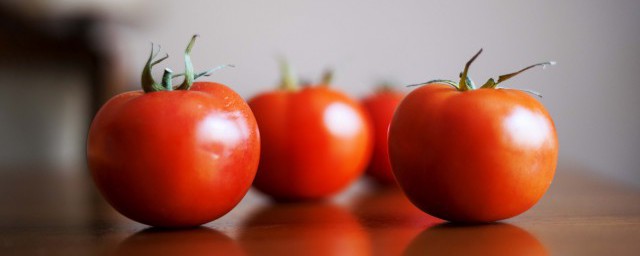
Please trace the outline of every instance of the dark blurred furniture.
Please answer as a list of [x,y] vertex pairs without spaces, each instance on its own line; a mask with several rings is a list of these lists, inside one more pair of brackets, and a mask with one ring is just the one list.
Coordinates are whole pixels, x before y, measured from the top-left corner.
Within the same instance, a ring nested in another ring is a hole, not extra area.
[[59,60],[69,61],[82,64],[89,76],[91,114],[95,113],[102,103],[118,89],[110,86],[116,74],[113,69],[113,55],[109,52],[111,48],[103,46],[110,44],[103,42],[110,40],[103,35],[98,35],[94,29],[104,21],[98,16],[71,17],[57,18],[34,18],[0,4],[0,60],[6,63],[28,60],[32,62],[42,63],[44,68],[48,65],[56,65]]

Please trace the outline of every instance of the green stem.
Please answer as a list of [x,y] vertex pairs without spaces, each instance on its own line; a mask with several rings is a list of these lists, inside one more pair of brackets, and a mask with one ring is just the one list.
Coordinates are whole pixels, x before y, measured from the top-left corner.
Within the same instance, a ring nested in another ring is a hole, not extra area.
[[[152,68],[169,57],[168,54],[156,60],[154,60],[158,55],[160,51],[160,45],[156,51],[154,46],[152,43],[151,52],[143,70],[141,77],[141,85],[145,93],[167,90],[165,91],[171,91],[175,89],[180,90],[189,90],[196,79],[202,76],[207,76],[216,71],[228,67],[235,67],[232,65],[222,65],[206,71],[195,74],[190,55],[196,39],[199,35],[194,35],[191,39],[184,53],[185,71],[186,72],[174,75],[171,69],[165,69],[161,83],[157,83],[152,76]],[[174,88],[171,82],[172,79],[180,76],[184,76],[184,80],[178,87]]]
[[[229,64],[224,64],[226,65],[221,65],[213,68],[206,71],[200,72],[195,74],[194,77],[194,81],[203,76],[208,77],[213,73],[219,70],[226,68],[235,68],[235,65]],[[179,73],[172,76],[172,79],[184,76],[184,73]]]
[[432,80],[422,83],[421,83],[406,85],[406,87],[413,87],[417,86],[433,84],[440,83],[449,85],[453,87],[458,90],[460,90],[459,87],[458,83],[455,82],[455,81],[443,79],[435,79],[437,80]]
[[520,70],[515,72],[503,75],[499,75],[497,83],[493,78],[491,78],[480,88],[496,88],[498,84],[515,76],[521,73],[530,69],[538,66],[542,66],[543,70],[547,66],[554,65],[557,63],[554,61],[547,61],[549,62],[544,62],[531,65]]
[[473,85],[468,83],[469,79],[468,78],[468,71],[470,66],[481,53],[482,53],[483,49],[480,49],[466,64],[463,72],[462,73],[460,77],[459,88],[460,91],[466,91],[472,89],[473,89]]
[[195,34],[197,35],[193,35],[185,51],[184,56],[185,67],[184,78],[183,83],[176,89],[181,90],[189,90],[191,87],[195,78],[193,65],[191,59],[190,54],[196,39],[199,35]]
[[332,69],[327,69],[323,74],[321,81],[321,85],[326,87],[330,86],[333,81],[334,75],[334,73]]
[[377,87],[376,91],[382,93],[389,92],[394,92],[395,90],[395,89],[392,83],[388,81],[383,81],[382,83],[381,81]]
[[[470,90],[475,90],[476,88],[473,82],[468,75],[468,71],[470,66],[481,53],[482,53],[483,49],[480,49],[466,64],[463,72],[459,74],[460,79],[459,83],[449,80],[445,80],[441,79],[433,80],[424,83],[412,84],[405,87],[411,87],[416,86],[427,85],[437,83],[442,83],[450,85],[458,90],[463,92]],[[507,80],[523,72],[535,67],[540,66],[544,69],[547,66],[554,65],[557,63],[553,61],[549,61],[531,65],[524,68],[515,72],[499,76],[497,82],[491,77],[485,84],[480,87],[482,89],[512,89],[510,88],[498,87],[498,84]],[[514,89],[529,93],[537,96],[542,97],[540,93],[530,90],[522,89]]]
[[159,59],[154,61],[160,51],[162,47],[158,46],[158,50],[156,51],[153,43],[152,42],[151,52],[143,70],[141,77],[141,83],[143,90],[145,93],[163,90],[163,87],[154,80],[151,72],[153,67],[159,63],[165,60],[169,57],[168,54]]
[[172,70],[168,68],[165,68],[162,80],[162,85],[166,91],[171,91],[173,90],[172,81]]
[[282,80],[279,87],[281,90],[285,90],[294,91],[298,90],[299,86],[290,66],[288,62],[283,58],[281,58],[280,61],[280,68],[281,72]]

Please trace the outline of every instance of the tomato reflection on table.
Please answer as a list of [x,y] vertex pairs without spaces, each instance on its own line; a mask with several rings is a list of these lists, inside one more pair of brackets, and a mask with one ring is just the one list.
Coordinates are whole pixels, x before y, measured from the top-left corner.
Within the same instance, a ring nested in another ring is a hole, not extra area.
[[350,208],[359,221],[367,230],[371,243],[373,255],[400,255],[408,245],[418,234],[426,229],[444,221],[424,213],[411,203],[397,186],[381,186],[371,182],[367,192],[355,198]]
[[371,255],[370,244],[366,232],[355,217],[348,211],[340,206],[327,202],[308,202],[304,203],[294,203],[275,204],[265,207],[249,217],[242,228],[238,241],[249,255],[338,255]]
[[480,225],[458,225],[450,223],[440,224],[426,230],[416,237],[406,249],[404,255],[532,255],[548,255],[548,252],[543,244],[533,235],[517,226],[505,223],[495,223]]
[[212,255],[210,254],[235,256],[238,255],[245,255],[241,248],[234,240],[222,233],[214,229],[202,227],[191,229],[181,229],[175,230],[167,229],[151,228],[138,232],[124,240],[116,249],[114,254],[120,256],[135,255]]

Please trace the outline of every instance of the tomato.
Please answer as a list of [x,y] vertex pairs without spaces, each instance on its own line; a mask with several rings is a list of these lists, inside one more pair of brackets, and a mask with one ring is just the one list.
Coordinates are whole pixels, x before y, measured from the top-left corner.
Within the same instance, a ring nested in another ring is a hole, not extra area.
[[259,190],[278,200],[300,200],[325,198],[344,189],[361,175],[369,159],[371,149],[370,126],[361,105],[346,95],[329,87],[327,83],[307,86],[301,89],[296,88],[291,79],[286,79],[281,89],[260,94],[248,101],[261,131],[261,158],[254,185]]
[[207,82],[190,83],[194,78],[188,57],[194,38],[186,51],[187,69],[185,83],[173,91],[170,82],[171,72],[165,72],[164,91],[158,84],[151,84],[150,69],[153,65],[150,58],[143,77],[143,91],[126,92],[111,99],[99,110],[90,127],[87,145],[87,160],[94,182],[107,201],[120,213],[134,220],[148,225],[166,227],[186,227],[199,225],[214,220],[231,210],[243,197],[250,187],[257,169],[260,148],[258,128],[250,108],[238,94],[222,84]]
[[553,179],[558,155],[558,141],[553,121],[542,104],[523,91],[496,87],[501,82],[534,66],[552,64],[544,63],[533,65],[515,73],[501,76],[497,82],[491,79],[479,89],[474,89],[467,77],[468,67],[477,55],[466,66],[459,84],[449,81],[439,80],[414,90],[403,99],[396,111],[390,126],[389,137],[389,154],[395,177],[410,200],[423,211],[436,217],[456,222],[490,222],[518,215],[533,206],[543,195]]
[[395,183],[395,179],[392,172],[388,152],[388,133],[389,125],[392,119],[395,109],[404,96],[402,92],[396,91],[387,86],[382,88],[374,94],[369,96],[362,100],[362,104],[369,115],[373,130],[373,138],[374,144],[372,157],[368,167],[366,173],[382,184],[390,185]]

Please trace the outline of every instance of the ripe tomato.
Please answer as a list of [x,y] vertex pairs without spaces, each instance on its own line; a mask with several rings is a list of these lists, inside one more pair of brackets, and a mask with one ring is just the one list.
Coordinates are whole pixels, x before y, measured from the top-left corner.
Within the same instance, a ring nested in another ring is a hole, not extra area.
[[[188,58],[185,83],[173,91],[170,82],[171,73],[165,75],[164,91],[158,84],[151,84],[150,69],[153,64],[150,58],[143,77],[143,87],[146,92],[139,91],[127,92],[114,97],[101,108],[93,120],[88,137],[87,153],[88,163],[95,183],[102,194],[111,205],[122,214],[136,221],[153,226],[174,227],[196,226],[218,218],[232,209],[243,197],[250,187],[257,169],[260,147],[257,125],[249,107],[238,94],[222,84],[203,82],[190,83],[194,78]],[[186,58],[193,43],[193,38],[187,50]]]
[[534,205],[545,192],[553,179],[558,156],[558,141],[553,121],[541,103],[522,91],[495,87],[498,83],[534,66],[552,64],[544,63],[533,65],[518,72],[501,76],[497,83],[492,79],[480,89],[474,90],[466,75],[468,67],[477,55],[466,66],[459,85],[449,81],[443,81],[455,87],[440,83],[433,83],[421,87],[409,93],[399,105],[390,126],[389,139],[389,153],[395,176],[406,194],[413,203],[428,214],[451,221],[468,222],[490,222],[518,215]]
[[261,158],[254,185],[259,190],[277,199],[288,200],[319,199],[333,194],[345,188],[361,175],[370,156],[371,147],[370,126],[361,106],[346,95],[330,88],[327,83],[307,86],[298,90],[290,78],[285,80],[281,89],[261,94],[248,101],[254,113],[261,132],[262,147]]
[[395,179],[392,172],[388,152],[388,133],[389,125],[392,119],[395,109],[404,96],[404,94],[389,87],[383,87],[378,92],[362,100],[362,104],[369,115],[373,130],[373,140],[374,144],[372,157],[366,172],[379,182],[386,185],[395,184]]

